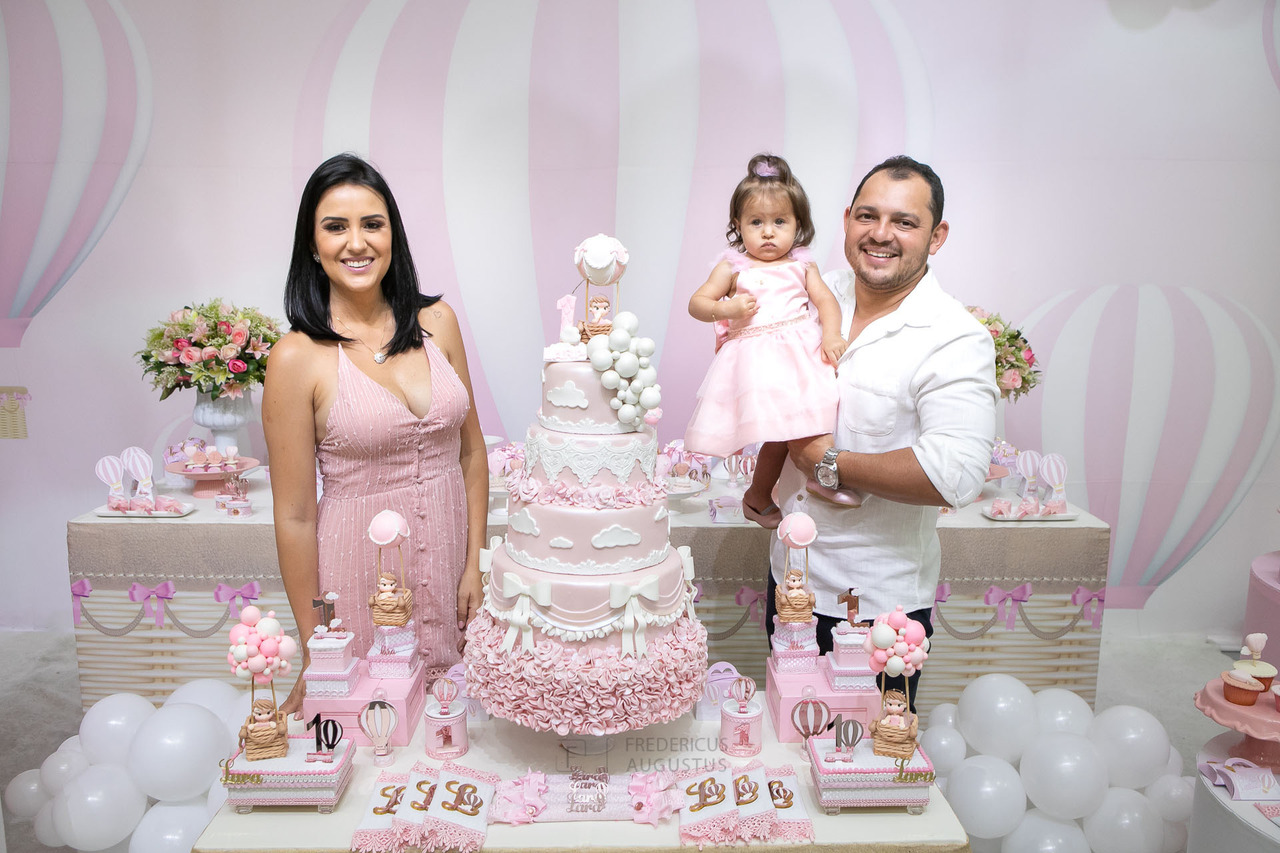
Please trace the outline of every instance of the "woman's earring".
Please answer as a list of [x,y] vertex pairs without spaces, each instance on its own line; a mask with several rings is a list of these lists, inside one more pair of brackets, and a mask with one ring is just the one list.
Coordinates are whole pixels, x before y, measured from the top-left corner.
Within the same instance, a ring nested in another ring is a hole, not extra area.
[[319,253],[313,253],[313,259],[316,263],[320,263],[320,258],[318,254]]

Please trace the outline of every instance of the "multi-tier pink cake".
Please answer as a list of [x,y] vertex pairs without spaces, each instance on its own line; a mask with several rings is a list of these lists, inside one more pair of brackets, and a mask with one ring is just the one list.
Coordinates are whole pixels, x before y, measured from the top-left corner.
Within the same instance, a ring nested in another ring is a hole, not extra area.
[[541,406],[525,440],[525,465],[509,479],[508,534],[482,553],[482,571],[487,573],[484,606],[468,628],[465,656],[468,691],[493,714],[539,730],[605,735],[673,719],[690,709],[700,695],[706,667],[706,632],[692,611],[693,563],[688,549],[671,547],[665,489],[657,470],[658,445],[653,429],[642,420],[657,395],[651,340],[636,337],[635,315],[620,314],[613,320],[613,333],[594,337],[588,345],[569,341],[570,334],[544,352]]

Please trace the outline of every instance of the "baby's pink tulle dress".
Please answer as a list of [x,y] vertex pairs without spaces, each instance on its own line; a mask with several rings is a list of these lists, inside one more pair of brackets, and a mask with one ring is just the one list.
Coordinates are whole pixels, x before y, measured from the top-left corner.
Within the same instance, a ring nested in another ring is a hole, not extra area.
[[727,456],[754,442],[787,440],[830,433],[834,429],[838,397],[834,367],[824,361],[821,352],[822,329],[810,305],[805,286],[805,269],[810,260],[803,250],[793,251],[789,262],[772,266],[756,265],[746,255],[730,250],[724,256],[738,273],[736,292],[755,296],[758,310],[754,317],[729,322],[727,338],[716,354],[697,394],[698,400],[683,441],[687,450],[717,456]]

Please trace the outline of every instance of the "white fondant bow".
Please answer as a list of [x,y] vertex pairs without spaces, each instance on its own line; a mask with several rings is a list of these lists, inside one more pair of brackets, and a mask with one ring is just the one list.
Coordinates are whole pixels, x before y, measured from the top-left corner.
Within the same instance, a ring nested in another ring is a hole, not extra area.
[[538,581],[532,584],[527,584],[516,575],[508,573],[502,576],[502,592],[504,597],[509,598],[514,596],[517,600],[507,620],[509,626],[502,645],[503,651],[510,651],[514,646],[517,634],[521,635],[523,650],[530,650],[533,646],[533,628],[531,622],[531,602],[547,607],[551,601],[551,587],[548,581]]
[[694,606],[694,564],[690,546],[678,546],[677,550],[681,558],[687,590],[687,613],[692,620],[697,618]]
[[610,583],[609,594],[610,606],[614,608],[625,606],[623,627],[621,634],[623,655],[643,656],[646,649],[645,629],[647,624],[646,614],[641,607],[639,599],[644,598],[650,601],[657,601],[659,593],[658,580],[657,576],[651,576],[637,584]]

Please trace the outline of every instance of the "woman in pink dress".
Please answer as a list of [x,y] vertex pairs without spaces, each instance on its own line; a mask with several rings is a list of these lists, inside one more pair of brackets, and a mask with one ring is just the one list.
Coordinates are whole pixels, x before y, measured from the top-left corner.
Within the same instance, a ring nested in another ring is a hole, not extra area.
[[[413,591],[413,626],[427,667],[441,671],[459,660],[464,628],[483,601],[478,558],[485,535],[488,477],[484,441],[475,411],[465,353],[455,313],[442,299],[421,294],[398,207],[382,175],[358,157],[340,154],[317,167],[302,193],[284,305],[292,330],[272,349],[263,397],[263,421],[270,459],[276,541],[281,576],[304,647],[320,618],[314,602],[323,593],[337,592],[336,614],[356,636],[353,653],[364,657],[374,640],[367,599],[377,588],[377,548],[367,537],[368,524],[379,511],[390,508],[408,519],[411,534],[402,547],[406,587]],[[300,677],[282,710],[300,713],[303,681]],[[323,478],[323,493],[317,504],[316,466]],[[400,569],[394,552],[388,552],[389,568]]]
[[[826,434],[834,427],[837,398],[834,368],[847,345],[840,331],[841,310],[835,297],[822,280],[806,249],[815,234],[807,196],[783,158],[763,153],[752,158],[731,199],[727,234],[730,244],[709,277],[690,299],[689,310],[693,318],[716,324],[718,349],[704,380],[683,443],[688,451],[726,457],[753,443],[763,442],[752,484],[743,497],[743,514],[764,526],[776,529],[782,516],[770,497],[786,458],[788,440]],[[815,482],[810,489],[822,495]]]

